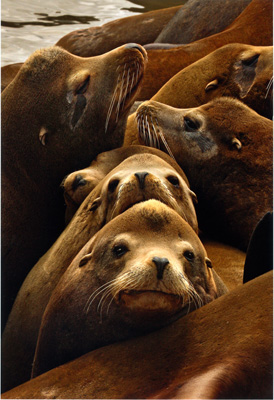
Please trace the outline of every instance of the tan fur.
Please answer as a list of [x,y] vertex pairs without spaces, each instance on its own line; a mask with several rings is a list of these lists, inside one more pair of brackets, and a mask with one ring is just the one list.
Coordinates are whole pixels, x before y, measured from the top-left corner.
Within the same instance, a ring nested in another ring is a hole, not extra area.
[[[188,181],[184,173],[177,163],[168,155],[160,150],[145,146],[132,146],[128,147],[123,147],[99,154],[93,162],[87,168],[73,172],[66,177],[61,184],[64,189],[64,195],[67,207],[66,210],[66,222],[69,222],[75,213],[79,206],[100,181],[113,169],[124,160],[132,155],[144,153],[154,154],[164,160],[175,169],[188,185]],[[193,197],[195,201],[195,196],[193,192]]]
[[[2,300],[2,321],[5,322],[17,292],[25,277],[31,268],[50,246],[63,229],[63,204],[62,195],[58,188],[64,176],[73,170],[86,166],[99,152],[113,148],[122,144],[127,113],[133,102],[146,64],[146,51],[141,47],[124,46],[98,57],[83,58],[72,55],[58,46],[36,51],[26,61],[12,82],[2,93],[2,131],[2,159],[4,160],[2,170],[2,234],[2,281],[4,289]],[[133,85],[121,89],[123,72],[126,77],[134,76]]]
[[273,341],[272,333],[273,287],[273,273],[271,272],[253,280],[222,297],[182,318],[169,326],[157,331],[141,337],[95,350],[71,362],[54,369],[2,395],[2,398],[123,398],[186,398],[212,399],[221,398],[248,398],[259,399],[272,397]]
[[273,129],[272,122],[261,116],[238,100],[228,97],[222,97],[196,108],[184,109],[178,109],[153,101],[142,103],[137,112],[140,138],[148,145],[158,145],[161,149],[172,153],[179,165],[183,168],[198,199],[198,218],[200,227],[205,233],[212,234],[220,241],[224,241],[243,250],[246,249],[252,233],[257,223],[267,211],[271,211],[273,206],[272,191],[273,174],[272,167],[272,151]]
[[165,83],[182,69],[215,50],[229,43],[243,43],[258,46],[271,46],[273,42],[273,30],[272,26],[273,16],[273,3],[269,0],[253,0],[235,20],[231,25],[221,32],[189,44],[182,45],[175,48],[160,50],[148,50],[148,55],[149,61],[141,91],[137,100],[143,100],[151,98]]
[[189,225],[171,208],[156,200],[149,200],[135,205],[106,224],[80,251],[60,280],[49,301],[42,319],[33,365],[33,376],[36,376],[56,366],[64,363],[95,348],[120,340],[139,335],[158,328],[213,300],[228,291],[212,271],[210,262],[198,237]]
[[[154,150],[155,154],[149,154],[147,149],[145,154],[138,154],[127,159],[110,172],[103,180],[90,194],[82,204],[71,222],[53,245],[31,270],[24,282],[17,297],[2,338],[2,362],[3,370],[2,387],[11,387],[28,379],[30,375],[31,365],[42,315],[53,290],[64,272],[81,248],[105,223],[136,202],[156,197],[174,208],[197,230],[197,222],[193,202],[192,194],[187,184],[184,180],[185,176],[177,165],[178,173],[172,166],[177,164],[166,156],[167,162],[155,155],[162,153],[158,150]],[[137,178],[134,173],[142,171],[145,165],[149,174],[142,188],[138,184]],[[166,178],[173,174],[178,177],[180,187],[174,187]],[[109,184],[118,177],[121,181],[115,190],[109,189]],[[101,159],[107,158],[107,154],[103,154]],[[119,187],[124,183],[124,191]],[[119,195],[119,201],[115,201]]]
[[[273,47],[260,47],[234,43],[224,46],[185,68],[168,81],[152,98],[152,100],[178,108],[185,108],[196,107],[205,103],[217,97],[224,96],[228,96],[239,99],[260,114],[268,118],[272,118],[272,101],[273,51]],[[140,144],[137,134],[137,127],[136,112],[128,117],[124,145]],[[257,55],[260,55],[256,63],[250,67],[244,65],[245,60],[248,60]]]

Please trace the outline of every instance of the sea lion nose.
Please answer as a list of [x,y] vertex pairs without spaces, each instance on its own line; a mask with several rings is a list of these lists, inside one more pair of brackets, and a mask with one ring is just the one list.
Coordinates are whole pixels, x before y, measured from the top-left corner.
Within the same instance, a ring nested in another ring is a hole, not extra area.
[[153,257],[152,261],[153,261],[156,266],[157,270],[157,279],[162,279],[164,270],[166,266],[167,265],[169,264],[169,260],[167,258]]
[[125,48],[133,49],[137,49],[146,59],[147,55],[146,50],[140,45],[136,43],[127,43],[126,45],[125,43]]
[[143,189],[144,187],[145,179],[148,174],[148,172],[139,172],[134,174],[137,178],[139,182],[140,188]]
[[87,183],[86,181],[81,175],[77,174],[73,182],[72,186],[72,190],[75,191],[79,186],[83,186]]

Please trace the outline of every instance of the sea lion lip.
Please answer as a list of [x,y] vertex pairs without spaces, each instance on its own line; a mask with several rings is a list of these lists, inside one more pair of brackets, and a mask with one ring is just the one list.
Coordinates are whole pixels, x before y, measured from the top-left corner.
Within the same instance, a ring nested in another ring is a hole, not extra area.
[[168,292],[165,292],[161,290],[148,290],[150,289],[145,290],[127,289],[120,291],[118,295],[119,301],[121,298],[121,296],[125,295],[132,296],[136,296],[144,294],[158,294],[160,295],[171,296],[178,299],[182,299],[182,297],[180,295]]

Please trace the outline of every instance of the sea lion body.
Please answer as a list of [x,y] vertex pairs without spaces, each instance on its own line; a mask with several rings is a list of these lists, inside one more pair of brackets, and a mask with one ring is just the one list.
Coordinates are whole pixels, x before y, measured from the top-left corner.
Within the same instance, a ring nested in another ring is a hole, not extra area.
[[33,365],[32,376],[36,376],[96,348],[156,329],[226,293],[226,288],[217,275],[213,275],[211,263],[198,237],[189,225],[171,208],[156,200],[149,200],[135,205],[106,224],[81,250],[60,280],[50,299],[42,319]]
[[[197,232],[197,221],[193,201],[193,193],[189,188],[183,172],[172,159],[159,150],[142,147],[145,153],[133,155],[111,171],[89,195],[82,204],[71,222],[53,245],[31,270],[24,282],[17,296],[2,338],[2,387],[7,389],[15,386],[29,379],[36,342],[42,316],[52,292],[63,274],[73,259],[90,238],[107,222],[123,211],[137,202],[153,198],[163,201],[183,216],[193,227]],[[177,171],[172,167],[176,165]],[[160,156],[164,156],[165,160]]]
[[[246,249],[255,226],[265,213],[272,210],[273,205],[272,184],[273,180],[272,157],[273,126],[271,121],[261,116],[247,106],[235,99],[222,97],[214,100],[202,106],[190,109],[176,109],[166,105],[151,101],[143,103],[137,110],[141,140],[148,145],[157,146],[163,150],[171,151],[179,165],[183,168],[198,199],[197,212],[200,227],[204,232],[212,235],[220,241],[224,241],[243,250]],[[165,142],[161,141],[164,136]]]
[[[177,108],[185,108],[196,107],[206,103],[217,97],[226,96],[237,98],[246,104],[260,114],[268,118],[272,118],[273,108],[272,94],[273,90],[273,46],[252,46],[234,43],[222,47],[218,49],[187,67],[182,70],[166,83],[151,99]],[[124,145],[139,144],[137,130],[136,112],[128,117],[127,126],[125,134]]]
[[272,319],[273,301],[273,273],[270,272],[249,282],[162,329],[143,336],[97,349],[79,358],[52,370],[8,392],[2,394],[2,398],[102,398],[141,398],[178,398],[182,399],[251,398],[259,399],[272,397],[273,385],[273,323]]
[[162,30],[154,42],[157,43],[171,43],[184,44],[193,42],[221,31],[234,21],[237,16],[244,10],[251,0],[233,0],[229,2],[222,0],[217,2],[214,0],[204,0],[201,2],[198,0],[188,0],[186,4],[175,14]]
[[[63,228],[63,220],[64,206],[59,185],[66,174],[89,163],[101,151],[117,147],[122,144],[127,113],[133,102],[146,64],[146,53],[142,47],[134,44],[129,44],[104,55],[86,59],[72,55],[57,46],[37,51],[24,63],[16,77],[2,93],[2,239],[2,294],[2,317],[4,322],[18,290],[29,270],[54,241]],[[124,79],[132,77],[132,85],[123,89]]]
[[180,10],[181,6],[177,6],[148,12],[111,21],[101,26],[72,31],[59,40],[55,45],[62,47],[72,53],[84,57],[88,57],[102,54],[126,43],[133,42],[141,44],[149,43],[154,41],[163,28],[176,13]]
[[146,71],[142,88],[136,100],[145,100],[149,99],[170,79],[181,70],[217,49],[229,43],[243,43],[256,46],[272,46],[273,42],[273,29],[272,25],[273,19],[273,3],[269,0],[253,0],[236,19],[231,25],[221,32],[188,44],[182,45],[175,48],[159,50],[148,50],[148,65]]

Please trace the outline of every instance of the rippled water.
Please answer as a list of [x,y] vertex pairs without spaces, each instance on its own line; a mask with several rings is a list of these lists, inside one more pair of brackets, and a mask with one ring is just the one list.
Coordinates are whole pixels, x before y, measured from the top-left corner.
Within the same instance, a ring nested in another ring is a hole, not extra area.
[[2,54],[1,55],[1,66],[12,63],[25,61],[32,52],[40,48],[53,45],[64,35],[74,30],[86,28],[90,26],[98,26],[115,19],[129,16],[143,12],[166,7],[176,6],[184,3],[187,0],[142,0],[136,1],[118,0],[21,0],[2,0],[1,5],[2,20],[1,39]]

